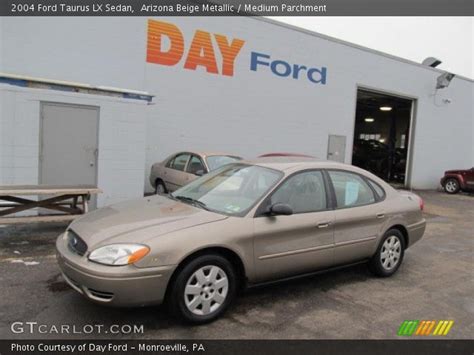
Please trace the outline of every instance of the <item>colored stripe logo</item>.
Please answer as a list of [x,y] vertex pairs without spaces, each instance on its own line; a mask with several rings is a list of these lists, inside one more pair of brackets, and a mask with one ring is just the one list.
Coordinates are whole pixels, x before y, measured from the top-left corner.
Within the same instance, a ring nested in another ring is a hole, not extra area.
[[399,336],[430,336],[428,335],[437,336],[446,336],[449,332],[454,324],[454,320],[438,320],[440,321],[432,320],[406,320],[400,324],[397,334]]

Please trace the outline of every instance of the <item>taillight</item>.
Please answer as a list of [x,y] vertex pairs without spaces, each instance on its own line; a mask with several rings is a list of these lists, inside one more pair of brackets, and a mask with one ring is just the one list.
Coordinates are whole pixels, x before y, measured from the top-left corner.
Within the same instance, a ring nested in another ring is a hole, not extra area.
[[424,209],[424,201],[420,196],[419,199],[419,206],[421,211],[425,210]]

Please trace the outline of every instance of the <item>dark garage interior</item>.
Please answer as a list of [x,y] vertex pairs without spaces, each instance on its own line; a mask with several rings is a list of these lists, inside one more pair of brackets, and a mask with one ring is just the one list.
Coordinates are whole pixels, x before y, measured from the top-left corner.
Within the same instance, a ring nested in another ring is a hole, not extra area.
[[359,89],[357,95],[357,101],[352,162],[352,164],[372,172],[386,181],[404,185],[407,164],[408,146],[411,120],[412,100],[370,91]]

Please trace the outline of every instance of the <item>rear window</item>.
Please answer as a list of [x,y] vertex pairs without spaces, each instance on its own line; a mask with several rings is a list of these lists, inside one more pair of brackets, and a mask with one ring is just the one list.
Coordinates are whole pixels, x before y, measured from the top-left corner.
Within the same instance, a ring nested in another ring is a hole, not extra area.
[[217,156],[209,156],[206,158],[209,169],[211,171],[215,170],[221,167],[230,163],[233,163],[242,160],[238,157],[230,156],[219,155],[215,155]]

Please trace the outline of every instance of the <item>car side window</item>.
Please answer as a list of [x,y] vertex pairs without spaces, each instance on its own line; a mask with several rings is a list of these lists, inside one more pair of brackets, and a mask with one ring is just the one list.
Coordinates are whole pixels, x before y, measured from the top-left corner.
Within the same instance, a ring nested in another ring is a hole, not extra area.
[[166,167],[169,168],[171,168],[174,161],[174,157],[170,159],[169,159],[167,163],[166,162]]
[[184,171],[186,164],[190,156],[190,154],[186,153],[182,154],[180,154],[175,157],[170,167],[173,169],[181,171]]
[[336,199],[338,208],[354,207],[374,203],[376,199],[372,190],[364,179],[360,176],[353,173],[341,171],[328,171],[330,177],[335,191]]
[[367,179],[367,180],[372,188],[374,189],[379,198],[379,199],[383,199],[385,196],[385,192],[383,188],[380,185],[369,179]]
[[195,155],[192,155],[187,167],[186,171],[191,174],[195,174],[196,175],[198,171],[202,171],[204,174],[205,170],[204,165],[199,157]]
[[315,212],[327,209],[326,193],[323,176],[321,171],[307,171],[296,174],[290,177],[280,185],[275,193],[274,192],[270,199],[270,204],[281,203],[287,204],[291,206],[294,213],[300,213]]

